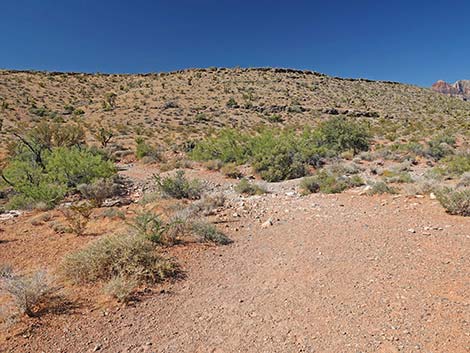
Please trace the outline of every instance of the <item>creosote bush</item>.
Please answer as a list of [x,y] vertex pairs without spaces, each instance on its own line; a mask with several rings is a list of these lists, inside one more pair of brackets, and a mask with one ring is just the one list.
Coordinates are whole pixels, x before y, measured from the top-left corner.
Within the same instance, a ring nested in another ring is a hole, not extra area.
[[136,137],[136,158],[139,160],[146,159],[143,161],[150,162],[161,161],[162,157],[160,152],[156,147],[152,146],[145,141],[142,137],[138,137],[137,139]]
[[199,199],[201,196],[203,188],[202,183],[196,179],[192,180],[188,180],[185,176],[185,172],[181,170],[178,170],[174,177],[170,176],[166,177],[161,177],[155,174],[155,181],[158,188],[162,195],[162,196],[171,198],[182,199]]
[[168,244],[172,244],[176,242],[176,239],[169,237],[168,229],[168,225],[161,219],[159,215],[149,212],[144,211],[137,214],[133,220],[129,223],[132,228],[136,231],[138,236],[142,236],[154,243],[161,244],[161,245]]
[[234,187],[235,191],[241,194],[252,195],[259,195],[267,193],[266,189],[259,185],[252,183],[251,183],[245,178],[244,178]]
[[368,195],[387,194],[396,194],[397,190],[394,188],[390,186],[385,182],[381,181],[376,181],[378,182],[373,183],[370,188],[367,192]]
[[226,245],[232,243],[231,239],[221,232],[212,224],[207,222],[200,221],[196,221],[191,224],[191,229],[193,233],[201,239],[201,241],[212,242],[217,244]]
[[77,188],[80,193],[86,200],[90,201],[93,206],[97,207],[101,207],[103,203],[106,199],[111,198],[119,194],[122,190],[121,186],[114,182],[113,178],[108,178],[104,179],[102,178],[96,180],[89,184],[80,184]]
[[104,285],[103,289],[104,293],[116,299],[120,302],[126,303],[130,301],[134,292],[136,288],[139,284],[135,279],[131,278],[126,278],[122,276],[116,276],[111,279]]
[[306,177],[301,180],[299,187],[300,186],[301,193],[302,195],[306,195],[312,193],[316,193],[320,191],[320,186],[318,181],[317,178],[313,177]]
[[78,236],[84,235],[87,226],[90,220],[91,215],[93,210],[93,206],[89,203],[85,202],[73,204],[72,205],[61,210],[69,226],[70,231]]
[[334,193],[340,193],[345,190],[350,188],[359,186],[364,184],[363,180],[357,175],[349,176],[345,175],[337,174],[331,171],[324,169],[320,169],[315,175],[305,178],[301,181],[300,186],[302,194],[306,194],[320,192],[329,194]]
[[455,189],[446,187],[438,191],[436,194],[438,200],[448,213],[454,215],[466,216],[470,216],[470,188]]

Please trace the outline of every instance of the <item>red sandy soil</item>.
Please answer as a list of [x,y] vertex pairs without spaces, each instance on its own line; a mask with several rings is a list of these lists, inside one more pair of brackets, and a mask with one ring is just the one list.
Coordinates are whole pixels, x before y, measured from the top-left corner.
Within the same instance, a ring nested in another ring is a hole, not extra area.
[[[170,254],[178,258],[187,278],[158,286],[142,294],[140,301],[127,306],[105,303],[95,298],[82,298],[84,304],[64,314],[48,314],[33,320],[29,329],[12,336],[0,345],[0,351],[13,352],[293,352],[470,352],[469,272],[470,264],[470,219],[447,215],[437,202],[426,198],[413,198],[390,196],[360,196],[349,193],[338,195],[314,195],[299,197],[279,193],[247,199],[235,215],[233,210],[226,214],[229,222],[220,225],[235,242],[229,246],[194,245],[174,248]],[[19,220],[3,226],[0,240],[12,240],[0,244],[1,260],[7,260],[16,265],[38,266],[43,262],[52,266],[66,253],[88,242],[90,237],[79,238],[29,230],[9,232]],[[87,295],[89,289],[81,289],[71,295],[75,298]],[[273,219],[273,226],[260,227],[267,218]]]

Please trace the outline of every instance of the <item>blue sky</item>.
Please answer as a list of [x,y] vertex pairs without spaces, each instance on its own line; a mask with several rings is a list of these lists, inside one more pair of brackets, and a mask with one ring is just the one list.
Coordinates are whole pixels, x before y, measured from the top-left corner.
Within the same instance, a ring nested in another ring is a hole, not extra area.
[[0,11],[0,68],[69,71],[131,73],[169,71],[183,68],[219,66],[228,67],[238,66],[247,67],[275,66],[312,70],[343,77],[358,77],[405,82],[426,86],[439,79],[454,81],[458,79],[470,79],[470,1],[418,1],[408,0],[382,1],[378,0],[322,1],[271,1],[177,0],[171,1],[131,0],[2,0]]

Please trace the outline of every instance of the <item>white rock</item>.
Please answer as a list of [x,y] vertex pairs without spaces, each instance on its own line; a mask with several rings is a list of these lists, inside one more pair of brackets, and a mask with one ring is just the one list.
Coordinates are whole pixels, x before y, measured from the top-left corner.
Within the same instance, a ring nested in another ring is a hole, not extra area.
[[273,222],[271,218],[269,219],[263,223],[261,225],[262,228],[267,228],[273,225]]

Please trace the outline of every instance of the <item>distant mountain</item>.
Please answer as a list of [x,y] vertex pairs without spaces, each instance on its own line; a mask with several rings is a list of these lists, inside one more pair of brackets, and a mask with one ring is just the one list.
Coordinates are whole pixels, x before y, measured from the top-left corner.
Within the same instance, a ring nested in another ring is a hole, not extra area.
[[437,92],[442,93],[448,95],[461,97],[465,100],[470,100],[470,80],[460,80],[454,83],[455,84],[450,84],[444,81],[440,80],[432,85],[432,89]]

